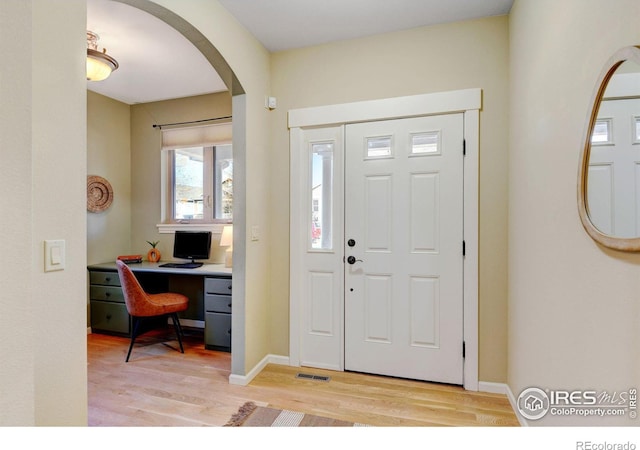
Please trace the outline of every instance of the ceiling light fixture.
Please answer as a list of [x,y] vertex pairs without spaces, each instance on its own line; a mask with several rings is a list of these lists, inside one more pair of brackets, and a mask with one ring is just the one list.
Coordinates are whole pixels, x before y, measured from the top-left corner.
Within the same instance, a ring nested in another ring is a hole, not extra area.
[[105,48],[101,53],[97,48],[97,44],[99,37],[97,34],[87,30],[87,59],[86,68],[87,72],[86,76],[88,81],[100,81],[106,79],[110,75],[112,71],[116,70],[119,66],[118,62],[112,57],[107,54]]

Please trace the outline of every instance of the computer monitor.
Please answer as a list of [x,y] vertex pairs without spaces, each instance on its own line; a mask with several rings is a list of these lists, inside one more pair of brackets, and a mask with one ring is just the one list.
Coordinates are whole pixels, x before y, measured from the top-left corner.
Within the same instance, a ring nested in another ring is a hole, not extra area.
[[180,259],[189,259],[193,262],[198,259],[203,260],[209,259],[212,233],[207,231],[176,231],[174,241],[173,257]]

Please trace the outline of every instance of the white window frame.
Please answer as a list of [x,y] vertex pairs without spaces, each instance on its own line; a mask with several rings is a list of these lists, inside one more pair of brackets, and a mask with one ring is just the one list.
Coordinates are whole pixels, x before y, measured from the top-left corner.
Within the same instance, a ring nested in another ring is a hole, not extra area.
[[167,184],[163,183],[164,187],[167,191],[167,202],[166,209],[168,213],[165,222],[172,223],[215,223],[213,203],[214,190],[215,166],[214,168],[215,147],[209,146],[197,146],[192,148],[202,149],[203,179],[203,219],[180,219],[176,218],[176,181],[175,177],[176,161],[176,151],[182,150],[179,148],[165,151],[168,171],[167,176]]
[[216,158],[217,146],[197,146],[192,148],[203,148],[203,165],[204,169],[203,180],[203,219],[177,219],[175,208],[175,151],[180,149],[167,150],[163,152],[163,156],[166,169],[162,184],[164,191],[163,223],[168,224],[190,225],[207,224],[230,224],[234,221],[231,219],[221,219],[215,217],[216,206],[216,188],[218,184],[218,175],[215,164]]
[[[211,231],[215,233],[221,233],[224,225],[233,223],[233,219],[215,219],[215,206],[214,202],[216,187],[215,146],[231,145],[231,122],[215,124],[163,129],[161,160],[161,213],[160,222],[156,225],[159,233],[173,233],[179,230],[204,231]],[[204,185],[205,192],[209,191],[210,203],[206,209],[211,213],[207,219],[174,220],[174,210],[173,195],[174,191],[173,158],[173,150],[182,148],[200,147],[205,148],[205,167],[209,167],[210,174],[205,173]],[[207,158],[207,152],[211,153]]]

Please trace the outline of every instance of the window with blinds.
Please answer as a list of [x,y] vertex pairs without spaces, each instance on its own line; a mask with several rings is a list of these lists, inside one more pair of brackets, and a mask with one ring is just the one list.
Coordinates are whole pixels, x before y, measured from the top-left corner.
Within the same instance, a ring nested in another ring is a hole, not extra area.
[[233,218],[233,155],[231,141],[231,123],[168,129],[162,131],[164,206],[163,222],[178,224],[219,223],[230,223]]

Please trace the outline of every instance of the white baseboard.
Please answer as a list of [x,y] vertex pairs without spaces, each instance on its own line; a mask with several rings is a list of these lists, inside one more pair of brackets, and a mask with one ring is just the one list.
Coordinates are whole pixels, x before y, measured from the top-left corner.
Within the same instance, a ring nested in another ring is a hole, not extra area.
[[288,356],[275,355],[269,354],[264,357],[260,362],[249,371],[247,375],[239,375],[231,374],[229,377],[229,383],[235,385],[245,386],[249,384],[264,368],[267,364],[290,365]]
[[529,425],[527,420],[518,413],[517,402],[516,398],[507,383],[503,383],[485,382],[479,381],[479,390],[483,392],[493,393],[506,395],[517,418],[519,422],[522,427],[528,427]]
[[499,394],[507,395],[509,389],[508,384],[502,383],[479,381],[478,386],[478,390],[482,392],[492,393]]
[[507,394],[508,398],[521,426],[524,427],[528,427],[529,425],[528,421],[518,412],[517,402],[516,398],[510,388],[508,386],[508,390]]

